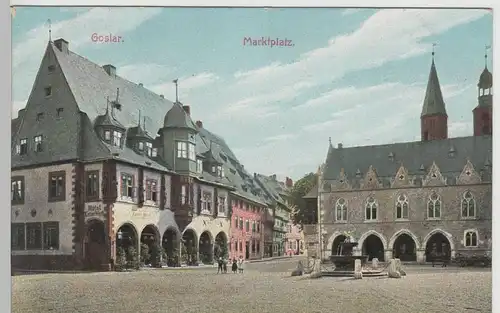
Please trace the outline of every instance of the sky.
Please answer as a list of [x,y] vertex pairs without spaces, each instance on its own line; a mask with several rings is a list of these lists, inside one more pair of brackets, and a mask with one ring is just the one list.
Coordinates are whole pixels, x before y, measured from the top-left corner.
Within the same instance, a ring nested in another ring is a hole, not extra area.
[[[63,38],[69,41],[69,49],[100,65],[111,64],[116,66],[119,75],[175,101],[175,88],[171,80],[179,78],[179,101],[191,106],[192,119],[203,121],[204,127],[224,138],[247,171],[298,179],[308,172],[314,172],[325,160],[330,138],[334,146],[341,142],[345,147],[420,140],[420,116],[434,45],[436,65],[448,113],[449,137],[472,136],[472,111],[477,103],[477,81],[485,65],[485,47],[492,44],[492,11],[464,9],[376,9],[314,8],[309,9],[289,8],[89,8],[60,7],[38,8],[18,7],[12,20],[13,66],[13,117],[26,104],[48,40],[49,18],[53,39]],[[279,47],[244,45],[244,38],[257,39],[270,37],[289,41],[292,45]],[[118,43],[99,43],[91,40],[94,34],[122,36],[123,41]],[[491,50],[487,62],[491,71]]]

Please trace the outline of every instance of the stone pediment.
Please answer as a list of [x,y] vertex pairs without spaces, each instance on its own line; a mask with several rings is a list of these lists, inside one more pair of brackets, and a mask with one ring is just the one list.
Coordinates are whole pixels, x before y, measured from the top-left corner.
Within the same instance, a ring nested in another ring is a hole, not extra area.
[[479,173],[475,170],[473,165],[470,161],[468,159],[461,173],[457,179],[457,184],[476,184],[481,183],[481,178]]
[[441,174],[441,172],[439,168],[435,162],[434,161],[423,181],[423,186],[442,186],[446,185],[446,181],[445,177]]

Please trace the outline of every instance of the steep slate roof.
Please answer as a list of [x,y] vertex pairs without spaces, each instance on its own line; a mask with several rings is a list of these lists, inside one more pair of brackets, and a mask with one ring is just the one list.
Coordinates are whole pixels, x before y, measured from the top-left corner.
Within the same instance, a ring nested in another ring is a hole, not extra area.
[[433,58],[429,76],[428,81],[426,92],[423,105],[421,116],[437,114],[446,114],[446,110],[445,105],[443,98],[435,65]]
[[172,107],[165,116],[163,126],[170,128],[188,128],[196,131],[196,127],[191,119],[186,113],[181,102],[175,102]]
[[318,186],[316,183],[311,189],[303,198],[308,199],[314,199],[318,197]]
[[288,190],[278,181],[272,176],[268,176],[260,174],[254,173],[254,177],[260,182],[262,187],[270,194],[273,199],[283,205],[285,205],[285,201],[284,199],[288,194]]
[[[358,170],[363,178],[371,164],[376,171],[378,177],[395,177],[401,164],[407,169],[409,174],[422,174],[422,164],[426,172],[435,161],[443,175],[457,176],[461,173],[467,161],[471,161],[477,171],[481,170],[487,162],[492,162],[492,136],[470,136],[437,140],[396,143],[392,144],[368,146],[332,148],[329,151],[323,176],[325,180],[337,180],[342,168],[349,179],[355,178]],[[388,157],[392,152],[393,158]],[[449,155],[453,150],[453,156]]]

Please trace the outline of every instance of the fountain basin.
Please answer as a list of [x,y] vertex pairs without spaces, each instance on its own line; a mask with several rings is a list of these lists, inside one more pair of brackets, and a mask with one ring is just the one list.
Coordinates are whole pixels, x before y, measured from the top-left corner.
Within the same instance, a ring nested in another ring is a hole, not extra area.
[[331,258],[330,259],[335,266],[334,272],[335,271],[349,271],[353,273],[354,272],[354,268],[355,260],[360,259],[361,261],[361,266],[363,267],[367,264],[368,260],[368,255],[355,256],[353,255],[333,255],[329,257]]

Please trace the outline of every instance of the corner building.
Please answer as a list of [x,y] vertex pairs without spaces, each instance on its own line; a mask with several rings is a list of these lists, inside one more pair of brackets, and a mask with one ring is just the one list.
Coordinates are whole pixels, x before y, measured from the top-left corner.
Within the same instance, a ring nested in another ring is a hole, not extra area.
[[[259,221],[258,215],[266,211],[265,193],[244,169],[223,139],[204,128],[201,121],[193,122],[189,108],[178,101],[172,102],[140,85],[119,77],[113,65],[100,66],[71,51],[67,40],[59,39],[48,43],[27,104],[11,122],[12,137],[11,148],[11,258],[12,268],[51,269],[109,269],[119,249],[132,250],[140,256],[141,247],[160,244],[165,250],[168,265],[211,263],[216,255],[227,254],[230,248],[231,212],[238,206],[250,208],[255,212],[254,220]],[[256,257],[260,256],[257,247],[252,255]]]
[[430,251],[434,249],[452,259],[458,254],[483,254],[491,251],[492,206],[492,75],[485,65],[478,84],[478,102],[472,112],[474,127],[473,136],[454,138],[448,138],[448,118],[435,64],[433,57],[421,115],[421,141],[370,146],[344,147],[340,143],[336,148],[330,143],[326,160],[319,170],[318,185],[305,198],[317,198],[321,226],[321,238],[323,259],[338,252],[339,243],[349,236],[359,243],[356,254],[369,255],[370,259],[376,257],[380,260],[387,260],[394,257],[407,261],[425,262],[431,260]]

